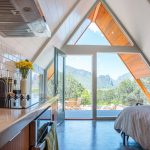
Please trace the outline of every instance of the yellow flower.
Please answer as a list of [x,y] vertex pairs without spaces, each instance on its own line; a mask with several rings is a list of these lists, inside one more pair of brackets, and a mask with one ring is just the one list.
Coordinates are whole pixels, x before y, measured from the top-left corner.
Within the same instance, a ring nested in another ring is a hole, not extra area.
[[20,72],[21,73],[23,78],[27,78],[27,77],[29,70],[33,70],[33,66],[32,62],[31,62],[27,60],[21,60],[21,61],[14,63],[16,64],[16,68],[18,68]]
[[22,61],[16,62],[16,68],[21,69],[26,69],[30,70],[31,69],[32,70],[33,69],[33,65],[32,62],[31,62],[27,60],[20,60]]

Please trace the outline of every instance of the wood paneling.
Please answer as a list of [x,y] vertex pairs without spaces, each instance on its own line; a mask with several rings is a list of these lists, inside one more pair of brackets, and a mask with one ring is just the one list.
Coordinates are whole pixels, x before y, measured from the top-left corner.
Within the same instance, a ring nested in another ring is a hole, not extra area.
[[139,54],[121,54],[120,57],[126,65],[130,71],[131,73],[132,71],[132,73],[136,79],[138,79],[144,77],[150,76],[150,70],[148,66],[143,60],[142,56]]
[[29,126],[26,127],[22,130],[20,134],[19,134],[13,139],[11,140],[13,141],[11,141],[2,148],[0,150],[29,150]]
[[49,68],[47,72],[48,72],[47,77],[48,75],[48,80],[50,80],[54,73],[54,64],[52,64]]
[[101,4],[99,8],[99,10],[97,14],[97,16],[95,20],[95,22],[100,29],[104,34],[107,39],[108,39],[112,46],[113,45],[123,46],[126,45],[130,45],[130,43],[129,43],[127,38],[124,35],[121,30],[112,17],[107,11],[103,5]]
[[91,20],[92,21],[95,14],[95,12],[97,5],[90,13],[87,18]]

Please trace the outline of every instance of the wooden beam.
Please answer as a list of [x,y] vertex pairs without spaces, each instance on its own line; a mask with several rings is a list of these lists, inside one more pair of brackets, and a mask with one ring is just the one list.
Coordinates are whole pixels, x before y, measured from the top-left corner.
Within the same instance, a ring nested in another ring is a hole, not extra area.
[[93,22],[95,22],[97,15],[98,14],[101,3],[98,3],[98,5],[96,7],[92,21]]

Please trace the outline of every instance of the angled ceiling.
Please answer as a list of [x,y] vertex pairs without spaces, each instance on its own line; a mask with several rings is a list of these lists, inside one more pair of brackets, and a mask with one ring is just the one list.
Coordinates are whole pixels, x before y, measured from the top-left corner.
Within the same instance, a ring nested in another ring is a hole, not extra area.
[[[76,29],[80,26],[82,21],[98,0],[84,0],[75,0],[71,1],[65,0],[35,0],[37,1],[42,12],[52,33],[52,38],[43,37],[23,38],[4,38],[0,37],[0,40],[5,41],[9,45],[14,48],[14,50],[22,54],[28,58],[33,60],[42,67],[45,68],[48,62],[41,63],[45,57],[46,53],[50,51],[53,46],[60,48],[65,44],[67,40],[71,37]],[[150,20],[147,18],[150,14],[150,3],[146,0],[108,0],[104,0],[108,5],[133,38],[136,43],[139,47],[150,61],[150,41],[149,43],[150,37]],[[88,25],[90,23],[87,21],[81,28],[79,33],[82,33]],[[89,18],[93,17],[94,13],[89,16]],[[49,56],[46,56],[47,61]]]
[[[88,4],[86,0],[75,0],[71,1],[65,0],[34,0],[37,2],[38,6],[42,12],[51,31],[52,36],[51,38],[45,37],[34,37],[30,38],[26,37],[20,38],[6,38],[0,37],[0,40],[5,42],[6,43],[17,52],[21,53],[23,55],[29,59],[33,60],[34,61],[42,67],[45,68],[49,62],[44,60],[46,59],[48,60],[48,55],[45,56],[46,53],[50,51],[53,46],[55,46],[59,48],[66,42],[76,28],[80,23],[97,0],[88,0]],[[44,63],[42,61],[43,59]],[[84,10],[83,8],[84,5]]]
[[108,5],[112,10],[118,18],[122,23],[126,29],[130,34],[136,43],[139,47],[144,53],[146,57],[150,60],[150,33],[150,18],[149,20],[150,12],[150,4],[148,0],[109,0],[105,0]]
[[[40,64],[44,64],[43,67],[47,67],[45,66],[48,64],[41,62],[45,60],[42,60],[46,58],[48,59],[46,53],[44,52],[49,51],[49,50],[51,46],[56,46],[57,48],[61,48],[68,40],[74,31],[82,22],[85,18],[88,13],[94,5],[96,2],[96,0],[88,0],[88,4],[86,0],[78,0],[76,4],[73,7],[68,13],[64,20],[63,20],[59,26],[54,32],[52,35],[52,37],[48,39],[48,41],[44,44],[42,45],[42,49],[41,49],[38,51],[37,52],[33,58],[33,61],[35,61],[35,63],[39,64],[40,61]],[[83,8],[84,5],[84,10]]]

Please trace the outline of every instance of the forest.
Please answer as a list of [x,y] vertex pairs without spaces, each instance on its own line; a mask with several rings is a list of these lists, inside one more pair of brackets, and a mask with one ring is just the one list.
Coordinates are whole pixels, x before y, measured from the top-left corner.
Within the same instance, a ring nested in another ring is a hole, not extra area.
[[[112,104],[117,105],[121,105],[128,106],[133,105],[138,102],[143,103],[147,103],[146,98],[145,96],[134,80],[126,79],[118,84],[118,86],[111,88],[101,88],[97,90],[97,104],[100,106],[106,105],[105,106]],[[73,98],[77,100],[79,98],[81,98],[81,104],[84,105],[91,105],[92,101],[91,102],[92,96],[92,92],[90,91],[86,88],[78,81],[71,75],[66,75],[65,94],[65,99],[67,99],[68,100]]]

